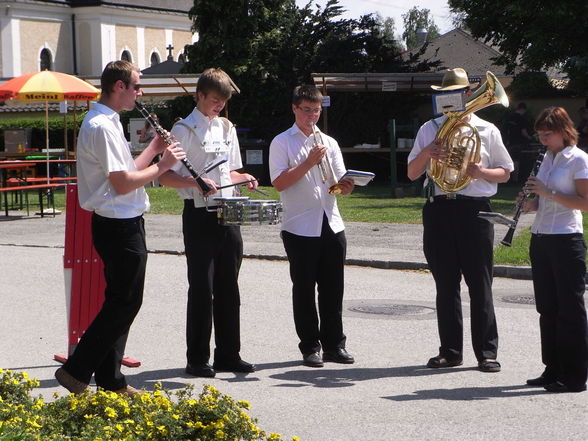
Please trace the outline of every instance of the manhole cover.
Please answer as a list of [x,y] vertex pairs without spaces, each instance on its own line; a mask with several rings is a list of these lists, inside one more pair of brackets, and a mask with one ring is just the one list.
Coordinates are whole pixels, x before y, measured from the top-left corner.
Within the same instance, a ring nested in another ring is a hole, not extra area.
[[509,303],[522,304],[529,305],[533,305],[535,304],[535,300],[534,296],[526,295],[518,295],[513,296],[506,296],[502,297],[502,301]]
[[433,308],[416,305],[396,304],[386,304],[384,305],[356,305],[349,308],[350,311],[371,314],[377,314],[397,316],[407,316],[428,314],[434,312]]

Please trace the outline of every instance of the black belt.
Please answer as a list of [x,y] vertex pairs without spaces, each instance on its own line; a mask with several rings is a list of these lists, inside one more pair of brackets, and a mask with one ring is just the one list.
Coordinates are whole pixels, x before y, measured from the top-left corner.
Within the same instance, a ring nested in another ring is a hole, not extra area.
[[489,201],[489,197],[481,197],[469,196],[458,194],[443,194],[445,195],[440,195],[434,196],[433,200],[463,200],[484,201]]
[[578,236],[583,236],[583,234],[581,233],[565,233],[561,234],[549,233],[532,233],[532,236],[539,238],[570,238]]

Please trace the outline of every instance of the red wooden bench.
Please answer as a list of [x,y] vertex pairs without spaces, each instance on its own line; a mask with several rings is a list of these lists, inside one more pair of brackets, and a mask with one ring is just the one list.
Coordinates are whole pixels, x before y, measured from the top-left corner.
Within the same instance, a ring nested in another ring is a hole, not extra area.
[[[28,200],[28,196],[27,192],[31,190],[37,190],[39,193],[39,204],[41,216],[44,217],[43,204],[43,190],[51,190],[60,187],[64,187],[65,183],[52,183],[48,184],[43,184],[23,185],[0,187],[0,194],[11,192],[23,192],[25,196],[27,211],[27,216],[30,214]],[[52,208],[55,214],[55,207],[53,195],[47,197],[47,202]],[[4,196],[5,202],[5,215],[8,216],[8,200],[7,195]]]
[[[79,204],[76,184],[68,184],[66,188],[66,207],[64,261],[64,272],[68,329],[68,355],[73,353],[80,339],[101,308],[104,300],[105,278],[104,280],[103,264],[100,257],[93,246],[91,226],[92,212],[83,209]],[[124,358],[122,362],[126,367],[140,367],[140,361],[130,358]],[[54,360],[64,363],[67,359],[67,355],[55,354]]]
[[[46,177],[32,177],[23,178],[13,177],[6,180],[7,185],[14,185],[12,186],[21,185],[31,185],[45,183],[48,181]],[[73,176],[73,177],[49,177],[49,183],[62,183],[63,184],[77,181],[77,177]]]

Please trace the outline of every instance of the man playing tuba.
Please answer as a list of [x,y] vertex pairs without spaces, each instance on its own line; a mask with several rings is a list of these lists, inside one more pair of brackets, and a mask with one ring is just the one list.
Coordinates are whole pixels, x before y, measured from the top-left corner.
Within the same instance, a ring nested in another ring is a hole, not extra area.
[[[456,68],[445,71],[441,86],[431,86],[438,91],[463,91],[468,99],[466,110],[457,117],[450,113],[427,122],[419,129],[413,148],[408,158],[408,177],[414,181],[427,171],[428,177],[425,184],[428,189],[427,200],[423,208],[424,253],[436,285],[436,303],[440,343],[439,354],[428,361],[427,368],[442,368],[458,366],[463,363],[463,323],[461,306],[460,285],[462,273],[468,287],[471,301],[471,328],[473,348],[481,372],[498,372],[502,368],[497,360],[498,335],[492,296],[493,252],[494,224],[477,217],[478,211],[491,211],[489,198],[497,192],[497,183],[507,182],[514,167],[496,126],[467,111],[472,108],[477,109],[499,102],[508,105],[508,99],[493,75],[488,74],[491,92],[472,96],[471,85],[464,69]],[[460,168],[453,165],[461,146],[478,143],[475,155],[467,156]],[[463,169],[465,186],[452,186],[447,181],[458,168]],[[497,101],[493,88],[498,86],[501,97]],[[435,174],[430,171],[441,168],[446,175]],[[479,105],[479,101],[488,99],[491,94],[490,102]]]

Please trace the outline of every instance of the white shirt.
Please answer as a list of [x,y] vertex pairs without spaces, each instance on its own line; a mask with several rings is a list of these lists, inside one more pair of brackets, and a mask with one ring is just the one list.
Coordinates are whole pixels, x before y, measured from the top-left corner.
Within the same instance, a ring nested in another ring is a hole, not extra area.
[[[303,177],[294,184],[280,193],[280,198],[283,205],[283,217],[281,229],[297,235],[309,237],[320,237],[324,212],[327,216],[331,229],[336,233],[344,230],[344,225],[338,209],[336,197],[328,193],[329,183],[323,183],[318,166],[313,166]],[[270,144],[269,159],[269,169],[272,182],[284,172],[304,162],[314,144],[312,135],[308,137],[294,124],[291,128],[276,136]],[[342,177],[346,170],[338,143],[332,138],[319,132],[325,146],[327,147],[327,154],[331,163],[336,183]]]
[[[171,132],[187,154],[187,159],[198,173],[212,161],[228,156],[228,161],[212,170],[205,176],[221,186],[231,184],[230,171],[242,168],[240,150],[235,127],[225,119],[216,117],[210,120],[195,107],[190,115],[174,125]],[[202,194],[196,187],[176,188],[181,199],[194,199],[194,207],[205,207],[206,203]],[[211,199],[217,197],[233,197],[234,186],[220,190],[211,197],[208,206],[214,206],[218,205]],[[189,170],[179,161],[171,169],[182,176],[190,176]],[[207,151],[212,149],[217,152]]]
[[[547,151],[536,177],[550,189],[566,195],[576,195],[575,180],[580,179],[588,179],[588,154],[575,146],[569,146],[555,155],[551,152]],[[531,229],[533,233],[552,234],[558,234],[583,233],[582,214],[580,210],[568,208],[549,198],[539,196],[537,213]]]
[[138,216],[150,208],[147,192],[142,186],[123,195],[118,194],[108,178],[109,173],[121,171],[137,171],[128,143],[125,137],[118,113],[112,109],[100,103],[95,102],[83,121],[79,134],[77,146],[78,193],[81,206],[86,210],[93,211],[102,216],[112,218],[130,218]]
[[[478,131],[480,136],[481,146],[480,150],[482,167],[487,168],[502,168],[510,171],[514,170],[514,164],[504,144],[499,130],[495,125],[480,118],[472,113],[469,124],[475,127]],[[420,152],[435,139],[438,131],[446,117],[441,117],[427,122],[421,126],[417,134],[413,148],[408,157],[408,163],[415,159]],[[497,192],[497,183],[488,181],[483,179],[472,179],[469,185],[455,193],[467,196],[478,197],[491,197]],[[435,183],[435,195],[440,195],[445,194]]]

